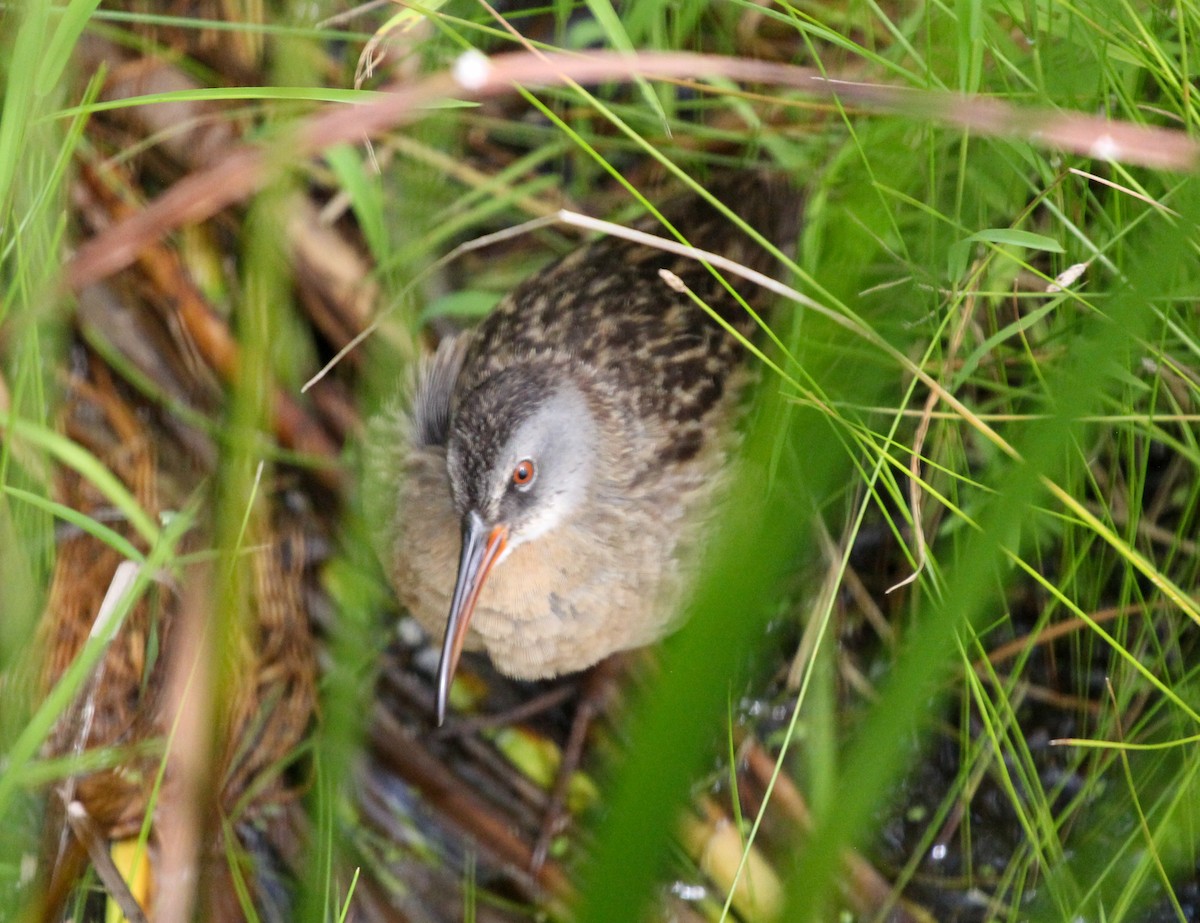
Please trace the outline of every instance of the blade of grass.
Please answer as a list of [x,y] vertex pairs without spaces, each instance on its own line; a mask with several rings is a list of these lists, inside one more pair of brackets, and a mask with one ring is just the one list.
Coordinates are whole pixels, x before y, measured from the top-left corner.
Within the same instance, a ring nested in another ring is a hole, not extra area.
[[[1023,463],[1012,462],[999,467],[994,483],[998,490],[978,517],[982,528],[968,536],[948,571],[946,596],[941,600],[932,600],[912,631],[873,707],[854,737],[841,774],[837,814],[820,817],[790,883],[787,920],[822,920],[841,848],[860,841],[896,774],[908,745],[906,736],[895,733],[897,727],[919,730],[948,673],[958,627],[981,620],[996,592],[1006,550],[1016,548],[1028,510],[1042,493],[1044,477],[1056,482],[1067,455],[1064,448],[1077,438],[1077,416],[1098,410],[1099,396],[1106,392],[1118,356],[1128,362],[1128,342],[1146,335],[1153,313],[1148,307],[1167,279],[1175,279],[1191,252],[1190,235],[1160,221],[1144,242],[1130,272],[1131,284],[1112,300],[1106,318],[1093,321],[1088,335],[1080,339],[1072,356],[1049,379],[1047,392],[1053,416],[1028,424],[1017,443]],[[1194,182],[1189,182],[1181,213],[1187,217],[1182,227],[1193,230],[1200,215]]]

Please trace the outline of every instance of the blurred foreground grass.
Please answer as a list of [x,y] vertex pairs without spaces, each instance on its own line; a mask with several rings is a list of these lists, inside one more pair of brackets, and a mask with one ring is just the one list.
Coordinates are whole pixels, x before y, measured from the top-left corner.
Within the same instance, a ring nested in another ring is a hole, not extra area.
[[[1186,920],[1198,917],[1196,784],[1200,343],[1194,179],[1092,158],[772,88],[713,81],[524,89],[482,105],[447,107],[372,143],[279,162],[253,202],[166,237],[162,251],[104,288],[66,294],[58,283],[70,248],[187,174],[218,162],[239,139],[279,137],[337,88],[351,102],[357,57],[374,36],[383,55],[366,87],[450,68],[467,47],[497,54],[518,42],[485,8],[462,2],[346,13],[341,8],[150,13],[31,2],[2,12],[4,109],[0,122],[0,411],[0,581],[0,748],[0,881],[12,908],[36,906],[31,864],[62,791],[112,764],[160,774],[122,832],[171,853],[140,819],[148,803],[169,819],[171,796],[198,805],[191,830],[219,842],[227,901],[202,893],[200,906],[262,918],[337,918],[352,893],[362,918],[512,919],[563,913],[563,888],[533,886],[495,859],[476,882],[469,838],[456,841],[415,808],[404,836],[380,836],[362,803],[362,755],[377,725],[373,672],[395,621],[360,526],[353,477],[359,414],[387,401],[421,347],[423,325],[482,310],[541,260],[574,244],[570,229],[551,227],[423,274],[450,246],[570,204],[628,219],[630,198],[612,177],[649,189],[675,165],[688,176],[763,162],[794,177],[808,199],[793,284],[846,323],[784,301],[771,321],[777,341],[749,430],[733,518],[718,534],[688,628],[664,644],[659,668],[617,732],[593,822],[564,865],[584,921],[633,919],[652,898],[701,919],[720,919],[729,882],[670,846],[699,779],[717,787],[742,837],[769,857],[781,896],[736,903],[739,917],[827,920],[855,900],[843,850],[857,846],[908,899],[940,920]],[[1192,42],[1200,16],[1186,3],[781,5],[638,2],[614,12],[603,1],[508,10],[506,24],[539,47],[693,50],[810,64],[840,79],[970,94],[963,106],[987,99],[1193,131]],[[178,755],[177,716],[102,741],[86,705],[133,659],[128,697],[173,699],[164,622],[148,621],[136,644],[106,648],[63,614],[94,615],[108,586],[63,586],[63,544],[81,537],[143,568],[114,611],[113,631],[142,611],[164,612],[199,631],[192,751]],[[761,740],[809,801],[812,828],[796,836],[729,793],[748,740]],[[267,660],[265,616],[295,610],[320,647]],[[298,386],[377,314],[382,328],[306,398]],[[135,302],[162,310],[155,329],[176,352],[123,327]],[[283,887],[264,868],[265,841],[288,843]],[[41,667],[71,643],[72,670]],[[202,327],[186,311],[191,298],[213,310]],[[160,434],[139,455],[130,433]],[[227,330],[228,350],[202,335]]]

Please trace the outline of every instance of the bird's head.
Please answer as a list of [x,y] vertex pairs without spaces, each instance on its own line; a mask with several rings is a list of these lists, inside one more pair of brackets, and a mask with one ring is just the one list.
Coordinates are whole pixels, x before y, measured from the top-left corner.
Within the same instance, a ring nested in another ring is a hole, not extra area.
[[452,496],[460,521],[463,542],[438,670],[437,697],[438,724],[442,722],[451,683],[478,599],[491,570],[519,545],[536,540],[566,521],[587,500],[597,460],[597,424],[586,395],[566,376],[522,364],[493,375],[467,394],[453,413],[447,443],[447,468]]

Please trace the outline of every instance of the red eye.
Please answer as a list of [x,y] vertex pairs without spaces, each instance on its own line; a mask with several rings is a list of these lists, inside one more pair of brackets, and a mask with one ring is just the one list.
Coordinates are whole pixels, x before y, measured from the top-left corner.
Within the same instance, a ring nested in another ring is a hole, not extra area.
[[532,459],[523,459],[517,463],[513,470],[512,477],[512,481],[515,486],[519,488],[527,488],[532,484],[536,476],[536,467]]

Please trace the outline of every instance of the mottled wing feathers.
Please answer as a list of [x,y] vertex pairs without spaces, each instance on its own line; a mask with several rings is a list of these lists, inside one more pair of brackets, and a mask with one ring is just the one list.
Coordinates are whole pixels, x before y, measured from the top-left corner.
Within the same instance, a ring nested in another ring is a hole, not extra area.
[[[730,374],[740,365],[740,344],[685,294],[672,290],[660,275],[661,268],[671,270],[703,301],[744,336],[753,333],[754,321],[715,276],[701,262],[617,237],[605,237],[580,249],[520,284],[474,332],[458,387],[459,397],[514,363],[535,362],[588,368],[587,380],[612,390],[625,403],[627,419],[675,428],[678,434],[661,462],[684,461],[701,449],[705,419],[731,388]],[[661,213],[693,246],[725,256],[759,271],[769,271],[774,259],[726,216],[693,193],[668,201]],[[712,186],[714,193],[769,239],[780,241],[794,233],[799,199],[782,180],[757,174],[724,177]],[[751,306],[763,303],[763,290],[747,281],[730,280]],[[665,237],[667,233],[656,219],[647,218],[637,228]]]

